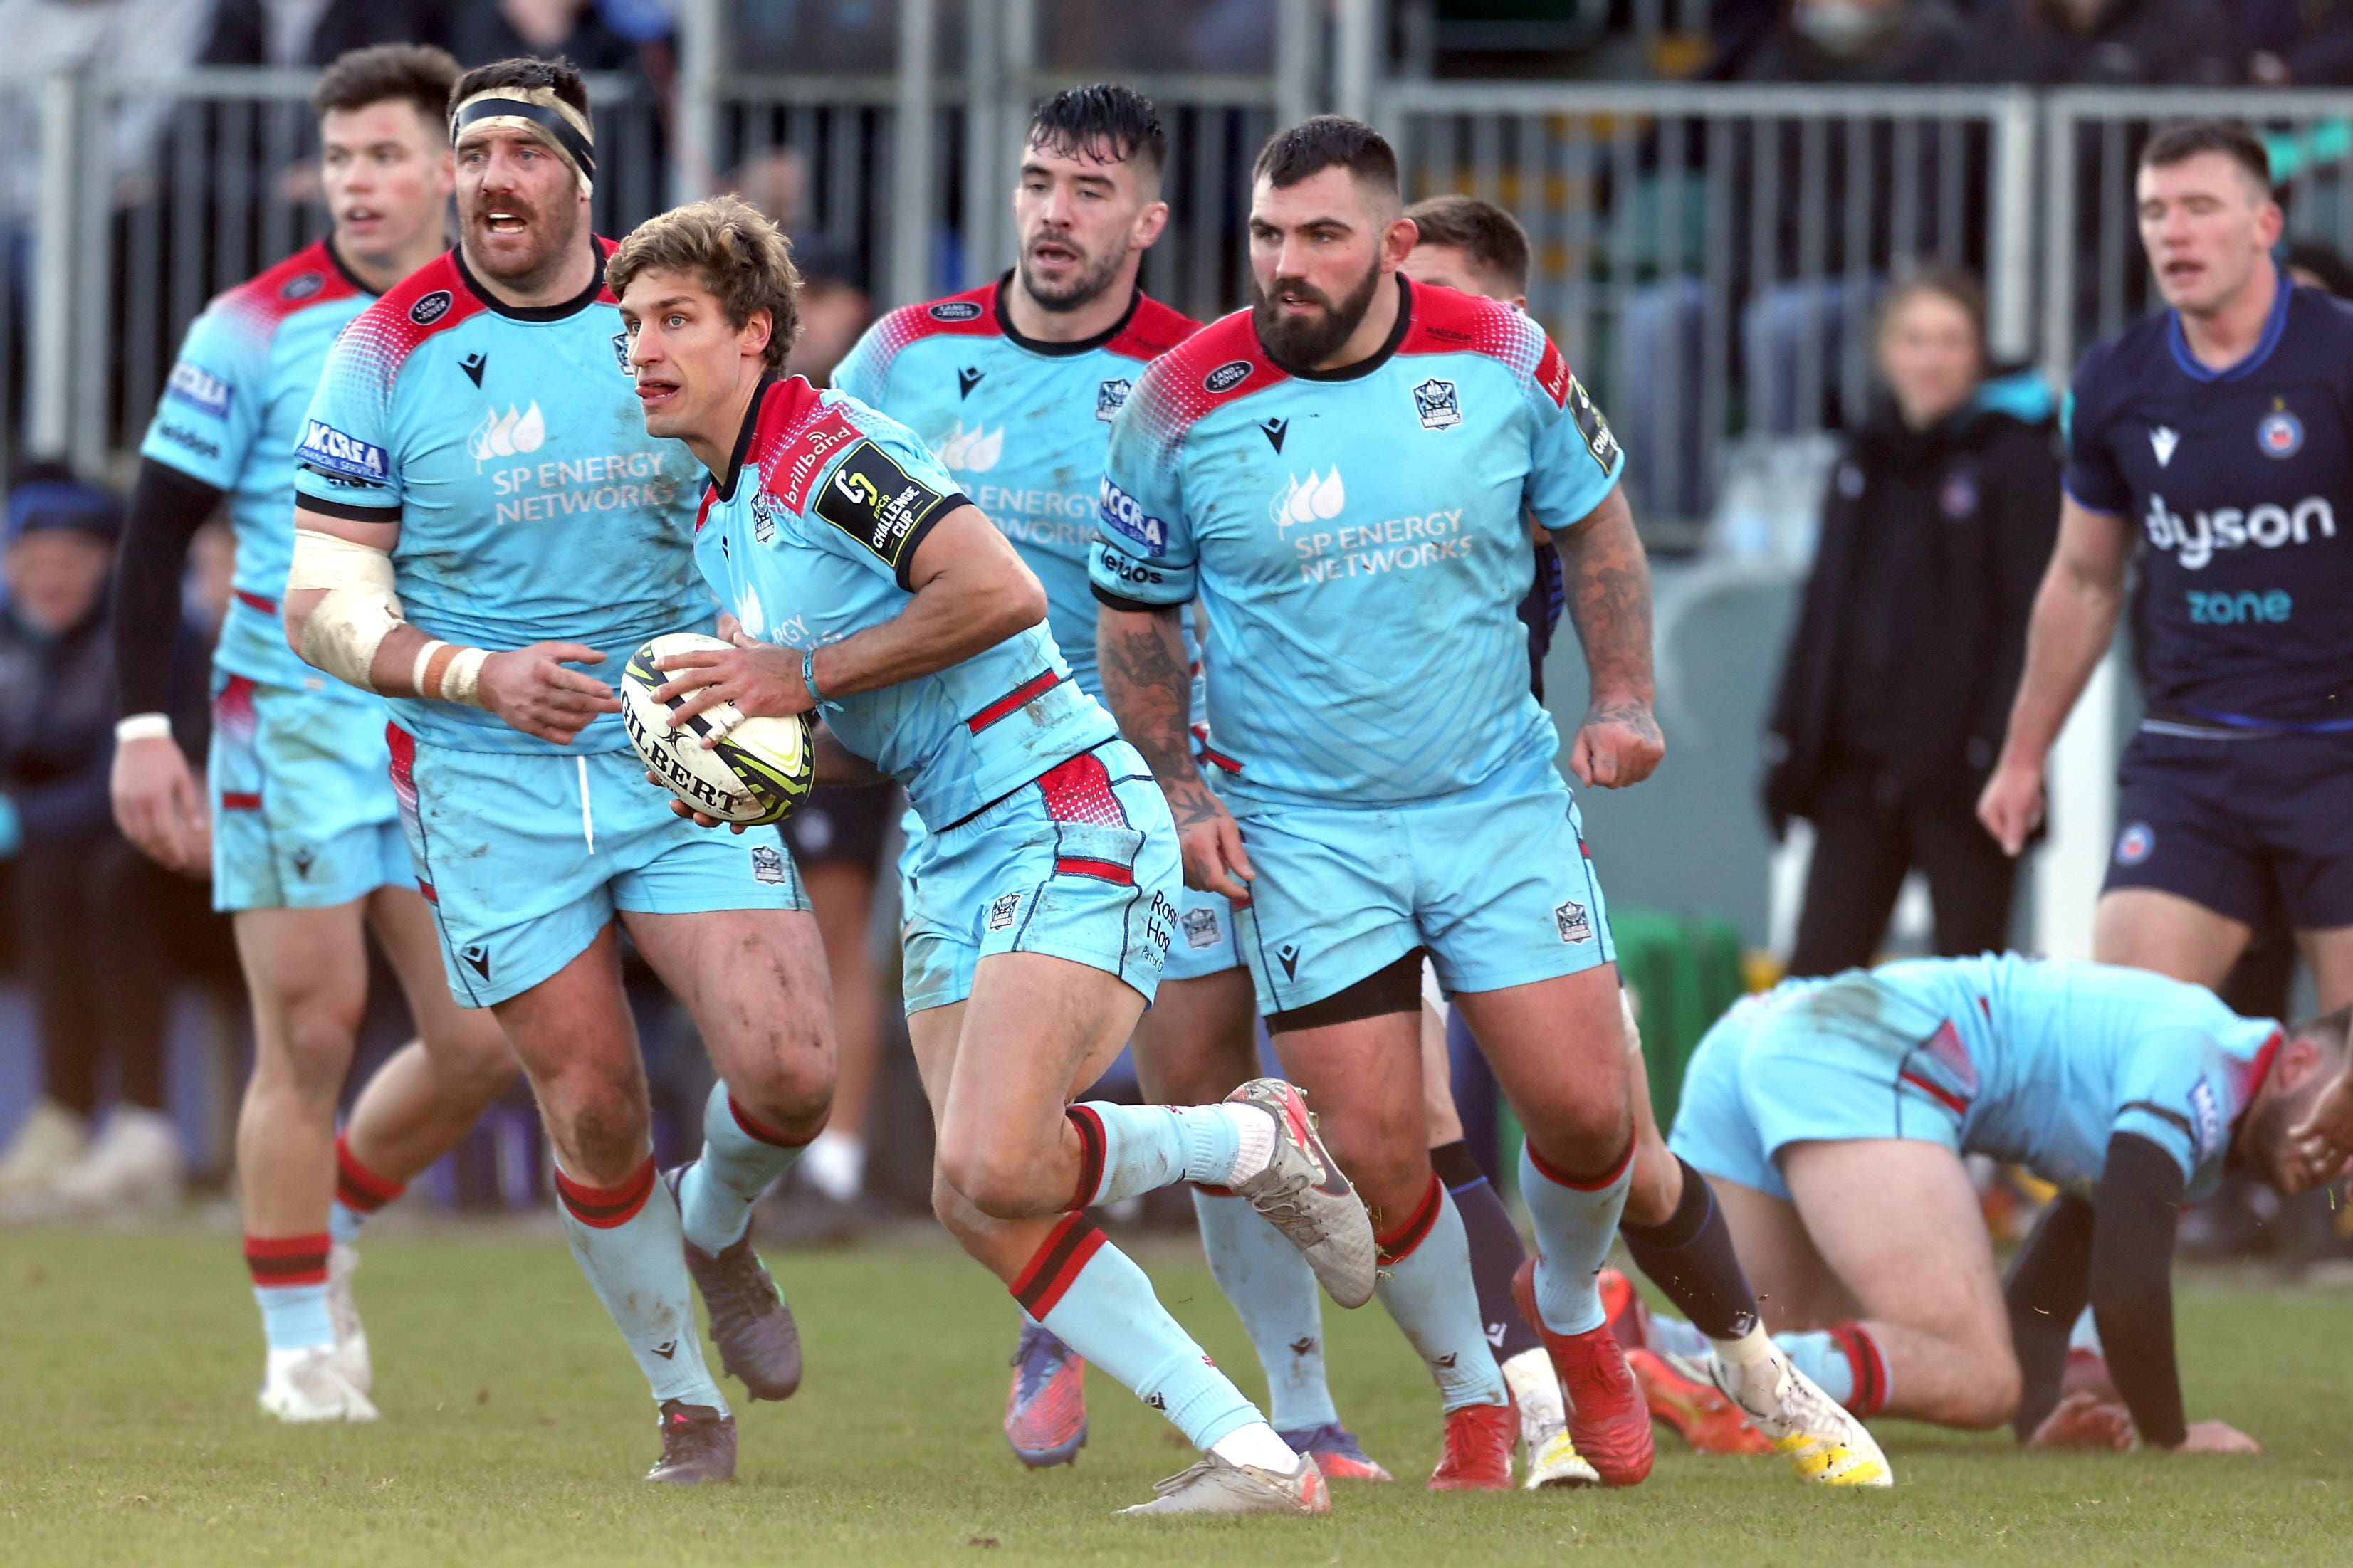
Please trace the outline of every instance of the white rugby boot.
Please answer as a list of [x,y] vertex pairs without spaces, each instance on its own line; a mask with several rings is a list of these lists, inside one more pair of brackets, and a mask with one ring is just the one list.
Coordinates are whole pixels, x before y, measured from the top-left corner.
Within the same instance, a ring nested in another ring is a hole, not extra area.
[[1233,1183],[1231,1188],[1297,1247],[1326,1290],[1344,1308],[1360,1307],[1375,1294],[1377,1250],[1370,1219],[1359,1197],[1320,1141],[1300,1089],[1281,1079],[1261,1078],[1243,1084],[1227,1097],[1228,1101],[1251,1106],[1269,1115],[1275,1131],[1268,1163],[1254,1174]]
[[261,1411],[290,1424],[375,1421],[379,1414],[364,1394],[352,1386],[336,1365],[334,1347],[322,1345],[293,1351],[269,1352],[264,1383],[257,1399]]
[[1567,1431],[1565,1401],[1547,1352],[1538,1346],[1501,1363],[1501,1370],[1517,1407],[1523,1449],[1525,1489],[1599,1485],[1599,1475],[1577,1451]]
[[1319,1515],[1330,1512],[1329,1487],[1312,1457],[1300,1455],[1297,1470],[1286,1475],[1254,1465],[1238,1465],[1208,1451],[1196,1463],[1176,1475],[1155,1483],[1155,1500],[1118,1510],[1123,1514],[1148,1516],[1282,1514]]
[[1717,1388],[1746,1415],[1756,1428],[1789,1464],[1802,1480],[1813,1485],[1881,1488],[1893,1486],[1892,1470],[1883,1454],[1862,1422],[1831,1397],[1776,1348],[1767,1359],[1747,1369],[1731,1365],[1711,1352],[1706,1367]]
[[372,1394],[373,1375],[367,1336],[355,1305],[352,1279],[363,1261],[353,1246],[336,1242],[330,1248],[327,1306],[334,1335],[333,1359],[337,1368],[350,1386],[363,1395]]
[[169,1118],[155,1110],[126,1105],[118,1108],[79,1160],[59,1173],[50,1185],[46,1197],[59,1212],[85,1216],[173,1205],[180,1200],[185,1178],[185,1162],[178,1136]]

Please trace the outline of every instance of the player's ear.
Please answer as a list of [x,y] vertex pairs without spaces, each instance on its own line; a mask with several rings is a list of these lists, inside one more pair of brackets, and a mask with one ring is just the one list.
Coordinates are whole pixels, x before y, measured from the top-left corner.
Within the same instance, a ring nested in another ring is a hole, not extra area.
[[1168,204],[1165,200],[1155,199],[1141,208],[1131,230],[1130,247],[1138,250],[1149,248],[1164,234],[1170,214]]
[[744,357],[756,358],[764,357],[774,332],[774,316],[767,308],[762,307],[751,311],[739,333],[739,351]]
[[1419,242],[1419,229],[1414,220],[1400,215],[1388,224],[1383,232],[1381,245],[1381,258],[1385,270],[1397,270]]

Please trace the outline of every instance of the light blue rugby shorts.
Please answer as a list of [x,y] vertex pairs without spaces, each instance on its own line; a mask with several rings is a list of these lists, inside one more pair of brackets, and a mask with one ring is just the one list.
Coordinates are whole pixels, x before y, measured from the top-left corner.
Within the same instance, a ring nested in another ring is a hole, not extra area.
[[387,775],[383,700],[318,676],[318,687],[285,687],[216,670],[213,681],[213,722],[207,769],[213,837],[212,906],[218,910],[332,908],[365,897],[380,887],[414,885]]
[[485,1006],[512,998],[550,977],[586,949],[617,912],[673,914],[748,910],[807,910],[807,897],[777,827],[755,827],[742,834],[700,827],[671,812],[670,793],[646,780],[644,765],[632,750],[563,754],[470,752],[419,742],[396,725],[387,729],[394,788],[419,885],[436,914],[451,993],[461,1006]]

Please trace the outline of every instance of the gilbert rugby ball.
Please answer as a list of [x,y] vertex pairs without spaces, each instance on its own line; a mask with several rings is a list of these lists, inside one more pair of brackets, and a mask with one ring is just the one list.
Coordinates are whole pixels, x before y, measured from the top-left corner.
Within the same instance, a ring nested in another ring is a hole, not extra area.
[[[731,823],[770,824],[783,820],[806,799],[815,778],[811,725],[806,713],[786,718],[740,717],[733,704],[723,702],[674,729],[669,722],[671,710],[683,702],[657,700],[652,692],[669,679],[655,661],[675,654],[730,647],[720,638],[695,633],[672,633],[650,638],[629,658],[620,683],[624,726],[636,750],[650,772],[679,799],[706,816]],[[706,748],[702,742],[716,727],[727,731],[717,748]]]

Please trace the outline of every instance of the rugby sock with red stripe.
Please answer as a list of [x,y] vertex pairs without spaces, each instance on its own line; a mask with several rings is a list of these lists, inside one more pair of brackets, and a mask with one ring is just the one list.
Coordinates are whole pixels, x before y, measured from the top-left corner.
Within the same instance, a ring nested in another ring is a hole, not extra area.
[[1793,1363],[1858,1418],[1875,1415],[1884,1408],[1893,1385],[1885,1353],[1862,1322],[1847,1322],[1825,1331],[1775,1335],[1775,1342]]
[[328,1232],[288,1237],[246,1237],[244,1250],[256,1300],[261,1313],[268,1349],[288,1352],[333,1344],[333,1331],[327,1306],[327,1258],[332,1241]]
[[723,1081],[715,1083],[707,1100],[703,1127],[705,1141],[700,1158],[683,1173],[678,1196],[685,1237],[705,1253],[715,1255],[743,1238],[748,1231],[753,1208],[764,1192],[800,1156],[809,1139],[794,1141],[764,1125],[735,1100]]
[[1525,1244],[1505,1205],[1464,1142],[1459,1141],[1430,1150],[1432,1166],[1448,1191],[1461,1219],[1468,1242],[1473,1282],[1490,1344],[1500,1361],[1540,1347],[1540,1342],[1517,1311],[1511,1296],[1512,1280],[1526,1255]]
[[1295,1247],[1239,1195],[1196,1187],[1192,1197],[1211,1275],[1242,1322],[1268,1379],[1273,1425],[1279,1431],[1294,1432],[1338,1421],[1326,1382],[1320,1288],[1310,1266]]
[[381,1175],[366,1167],[351,1152],[347,1131],[338,1135],[335,1146],[336,1170],[335,1195],[330,1216],[330,1235],[335,1244],[351,1245],[366,1221],[385,1205],[401,1196],[407,1184]]
[[1269,1125],[1263,1112],[1253,1107],[1224,1102],[1199,1106],[1124,1106],[1103,1102],[1085,1102],[1070,1108],[1066,1115],[1079,1136],[1082,1172],[1069,1208],[1076,1210],[1147,1193],[1185,1179],[1221,1186],[1229,1184],[1241,1149],[1245,1117],[1256,1119],[1261,1130]]
[[676,1399],[727,1413],[726,1402],[706,1369],[693,1311],[691,1286],[685,1266],[679,1211],[667,1185],[658,1180],[651,1155],[616,1188],[599,1188],[574,1180],[558,1167],[554,1176],[565,1236],[577,1260],[648,1379],[656,1402]]
[[1147,1276],[1082,1214],[1073,1213],[1056,1225],[1009,1289],[1025,1310],[1071,1348],[1164,1415],[1199,1449],[1263,1417],[1159,1303]]
[[1380,1264],[1376,1289],[1386,1309],[1429,1368],[1440,1390],[1443,1409],[1508,1403],[1509,1395],[1485,1332],[1472,1274],[1467,1232],[1450,1193],[1433,1172],[1424,1194],[1412,1210],[1376,1236]]
[[1567,1335],[1588,1332],[1607,1321],[1595,1277],[1606,1262],[1622,1215],[1630,1181],[1633,1144],[1630,1134],[1623,1154],[1608,1170],[1584,1178],[1548,1165],[1529,1143],[1523,1146],[1520,1164],[1521,1192],[1531,1216],[1539,1255],[1535,1275],[1535,1294],[1540,1317],[1554,1333]]

